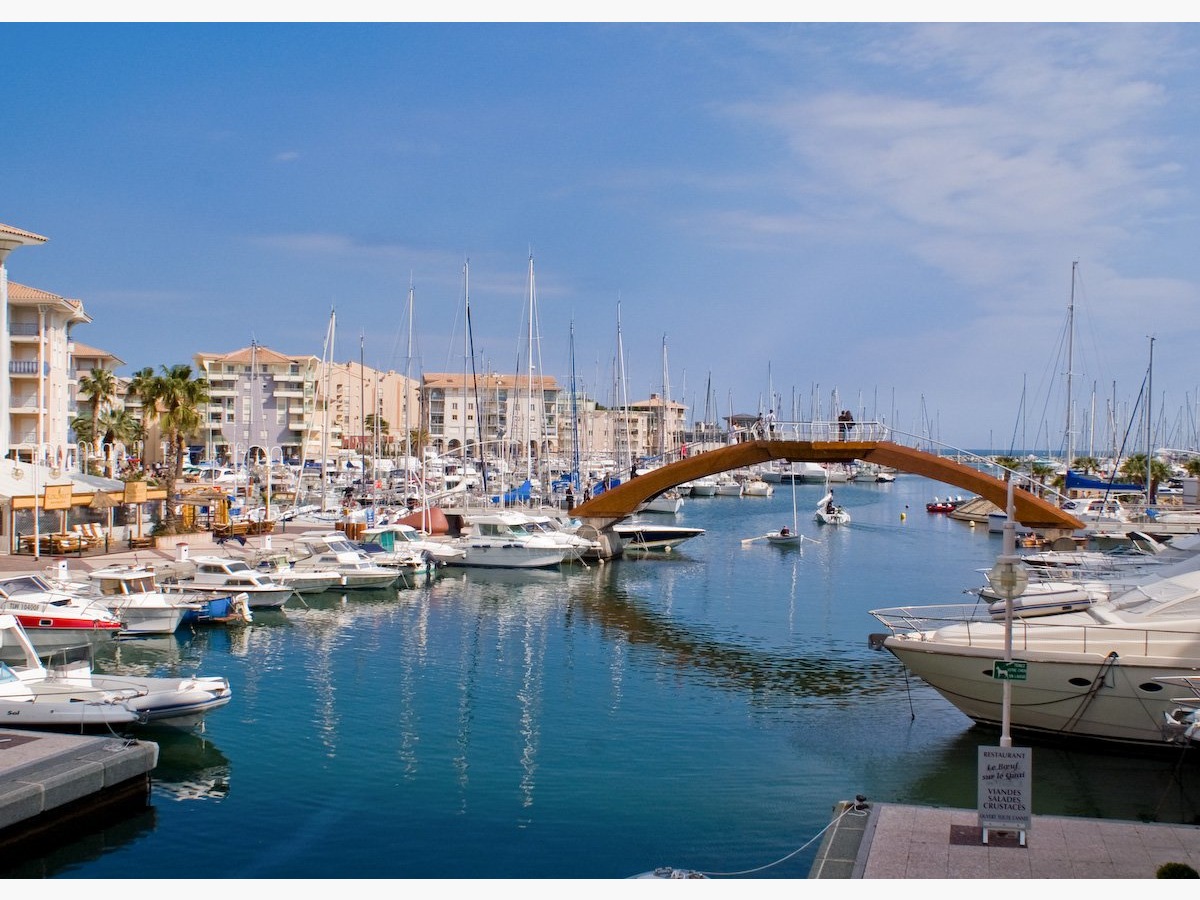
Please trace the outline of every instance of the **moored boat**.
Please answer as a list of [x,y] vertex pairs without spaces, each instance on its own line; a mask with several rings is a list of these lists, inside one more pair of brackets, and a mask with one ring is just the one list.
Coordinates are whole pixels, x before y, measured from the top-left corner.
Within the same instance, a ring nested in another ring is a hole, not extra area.
[[684,542],[705,534],[705,529],[634,521],[618,523],[611,529],[622,539],[624,551],[670,552]]
[[[1175,576],[1150,578],[1072,611],[1013,617],[1011,658],[1024,663],[1024,680],[1009,680],[1011,729],[1057,738],[1087,739],[1126,745],[1159,746],[1178,740],[1186,727],[1179,699],[1163,686],[1172,679],[1193,678],[1200,669],[1200,571],[1186,571]],[[885,649],[971,719],[991,727],[1002,724],[1004,685],[995,663],[1006,660],[1006,624],[980,604],[972,607],[913,607],[872,610],[873,614],[891,633],[872,637],[871,647]]]
[[[0,612],[13,615],[40,656],[44,657],[80,649],[92,650],[104,643],[114,641],[124,628],[120,619],[104,606],[82,597],[79,592],[57,589],[39,574],[21,574],[0,578]],[[11,652],[21,657],[21,651],[0,643],[0,660],[7,660]]]
[[94,672],[87,660],[78,660],[46,667],[15,616],[0,613],[0,642],[14,654],[11,662],[0,662],[0,712],[6,727],[76,731],[138,725],[189,728],[199,724],[208,713],[230,702],[232,694],[227,678],[215,676],[160,677],[107,675]]

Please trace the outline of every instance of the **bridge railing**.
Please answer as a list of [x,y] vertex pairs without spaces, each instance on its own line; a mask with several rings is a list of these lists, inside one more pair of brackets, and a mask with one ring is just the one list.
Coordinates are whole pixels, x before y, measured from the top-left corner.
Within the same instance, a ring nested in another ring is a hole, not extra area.
[[892,429],[884,423],[876,421],[799,421],[795,422],[777,422],[773,429],[756,425],[733,431],[733,442],[763,439],[769,440],[814,441],[818,442],[843,440],[856,441],[878,441],[891,440]]

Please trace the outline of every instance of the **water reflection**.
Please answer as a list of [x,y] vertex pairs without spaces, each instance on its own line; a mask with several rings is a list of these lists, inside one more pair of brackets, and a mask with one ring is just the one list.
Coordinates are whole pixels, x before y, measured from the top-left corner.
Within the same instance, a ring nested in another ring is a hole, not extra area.
[[[704,623],[683,623],[670,616],[669,587],[664,593],[668,600],[643,596],[631,589],[638,582],[624,571],[625,563],[617,562],[569,580],[569,600],[577,616],[622,636],[632,646],[657,648],[661,663],[703,678],[706,682],[726,689],[745,691],[759,701],[774,699],[789,702],[846,698],[867,694],[888,694],[904,687],[896,682],[896,670],[887,659],[862,647],[847,648],[843,654],[823,643],[814,642],[814,652],[783,652],[737,643]],[[661,613],[656,606],[666,606]]]
[[159,761],[152,774],[152,797],[176,801],[223,800],[230,791],[231,773],[230,762],[217,746],[198,733],[165,732],[155,736],[159,749]]
[[4,852],[0,854],[0,877],[11,879],[42,879],[66,875],[118,850],[129,847],[154,832],[158,820],[154,808],[146,805],[144,798],[137,796],[120,806],[104,808],[93,817],[76,817],[59,828],[48,833],[39,832],[24,838],[5,843]]
[[[1014,738],[1014,745],[1032,747],[1032,806],[1036,815],[1070,816],[1193,825],[1200,824],[1200,773],[1189,750],[1182,748],[1165,749],[1160,753],[1141,754]],[[993,730],[972,725],[963,733],[917,755],[910,761],[915,775],[907,789],[900,789],[901,802],[972,809],[977,804],[977,759],[979,746],[999,746],[999,733]]]

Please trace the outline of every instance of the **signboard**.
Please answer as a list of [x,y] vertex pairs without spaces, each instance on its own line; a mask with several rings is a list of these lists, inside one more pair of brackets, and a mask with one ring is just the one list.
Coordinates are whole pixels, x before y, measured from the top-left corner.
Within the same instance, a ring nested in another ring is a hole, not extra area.
[[141,481],[131,481],[125,483],[123,502],[127,504],[145,503],[147,494],[147,486],[145,482]]
[[978,747],[978,825],[982,829],[1029,831],[1031,822],[1031,748],[1001,747]]
[[43,508],[47,510],[59,510],[71,508],[72,485],[66,484],[64,485],[46,485],[44,491]]
[[997,680],[1018,681],[1026,681],[1027,675],[1027,663],[1023,661],[994,661],[992,677]]

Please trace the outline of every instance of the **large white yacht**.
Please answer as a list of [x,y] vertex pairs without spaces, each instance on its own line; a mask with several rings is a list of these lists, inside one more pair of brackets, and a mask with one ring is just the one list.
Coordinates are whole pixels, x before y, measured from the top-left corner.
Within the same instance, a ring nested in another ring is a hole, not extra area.
[[402,574],[395,568],[376,565],[340,531],[312,531],[302,533],[295,541],[291,550],[291,558],[294,569],[301,571],[338,571],[341,576],[341,587],[347,589],[362,589],[383,588],[395,585]]
[[544,534],[535,534],[528,529],[523,513],[499,511],[488,513],[470,515],[466,533],[451,543],[463,552],[462,557],[450,561],[450,565],[468,567],[499,568],[544,568],[557,566],[576,551],[560,540]]

